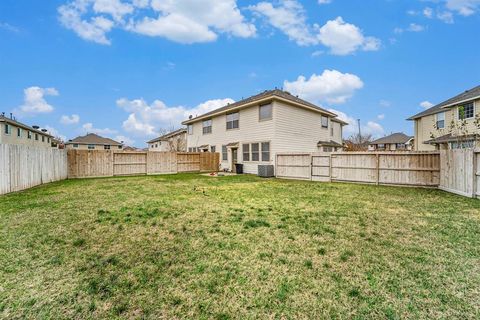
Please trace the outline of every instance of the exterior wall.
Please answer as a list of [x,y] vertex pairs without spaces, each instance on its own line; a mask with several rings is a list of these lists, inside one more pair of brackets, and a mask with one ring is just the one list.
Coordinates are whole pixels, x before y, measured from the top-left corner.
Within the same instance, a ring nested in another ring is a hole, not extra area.
[[[22,136],[18,137],[17,132],[18,127],[14,125],[10,124],[11,132],[8,136],[5,132],[5,122],[0,122],[0,143],[7,144],[16,144],[34,146],[38,146],[51,147],[51,137],[47,136],[36,131],[28,130],[21,128],[21,135]],[[28,139],[28,131],[32,132],[31,139]],[[38,140],[36,140],[36,135],[38,135]],[[43,141],[41,140],[43,136]]]
[[[259,121],[259,106],[253,106],[239,111],[239,129],[226,130],[226,114],[212,118],[212,133],[203,135],[202,121],[193,123],[193,133],[187,136],[187,148],[196,148],[204,145],[215,146],[215,151],[220,153],[221,169],[231,169],[232,153],[230,147],[227,152],[228,158],[225,162],[222,156],[222,146],[232,143],[238,143],[238,154],[237,163],[243,163],[245,173],[257,174],[258,164],[266,164],[275,165],[276,153],[293,152],[316,152],[320,151],[317,145],[320,140],[324,141],[334,140],[342,144],[342,132],[341,125],[337,122],[329,121],[329,128],[321,128],[321,114],[319,113],[275,101],[272,101],[272,119]],[[270,142],[270,161],[243,161],[243,143]],[[329,129],[333,122],[334,128],[334,134],[332,137]]]
[[[452,121],[458,121],[458,107],[450,108],[445,109],[445,129],[435,129],[436,115],[429,115],[416,120],[415,121],[415,150],[422,151],[431,151],[437,148],[433,145],[424,144],[423,142],[432,139],[432,134],[437,137],[450,133],[448,128]],[[467,125],[466,128],[469,134],[480,134],[480,129],[476,128],[474,123],[475,119],[471,118],[466,120]],[[476,100],[474,103],[475,107],[475,115],[480,115],[480,100]],[[446,146],[442,147],[446,149]]]
[[[74,148],[74,144],[68,143],[70,144],[66,144],[66,149],[85,150],[105,150],[104,145],[95,145],[95,148],[93,149],[88,149],[88,144],[78,144],[78,148]],[[111,149],[109,150],[123,150],[123,147],[115,146],[111,146]]]
[[[186,141],[187,137],[186,131],[185,133],[179,134],[176,135],[166,140],[154,142],[152,143],[148,143],[148,147],[149,151],[164,152],[176,151],[181,152],[185,152],[187,151],[186,147],[187,143]],[[171,150],[173,145],[173,150]]]

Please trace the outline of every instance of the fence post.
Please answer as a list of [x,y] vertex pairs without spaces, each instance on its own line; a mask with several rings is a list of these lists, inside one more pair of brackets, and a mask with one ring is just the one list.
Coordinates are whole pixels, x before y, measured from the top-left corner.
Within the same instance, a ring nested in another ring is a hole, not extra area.
[[472,180],[473,178],[472,185],[472,198],[476,198],[477,196],[477,187],[478,181],[477,183],[478,178],[477,173],[478,175],[477,169],[478,165],[477,163],[478,159],[475,148],[473,151],[472,149],[472,157],[473,155],[472,164],[473,168],[472,169]]
[[378,153],[376,153],[376,185],[379,185],[380,179],[380,170],[379,166],[380,162],[379,163],[380,154]]
[[328,158],[329,160],[329,182],[332,182],[332,158],[333,154],[331,152]]
[[311,153],[309,154],[310,158],[310,181],[313,181],[313,154]]

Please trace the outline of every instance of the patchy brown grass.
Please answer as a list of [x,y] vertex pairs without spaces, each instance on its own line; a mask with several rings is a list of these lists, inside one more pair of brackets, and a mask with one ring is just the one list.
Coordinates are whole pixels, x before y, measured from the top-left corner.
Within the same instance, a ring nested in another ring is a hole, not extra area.
[[0,318],[214,318],[218,319],[249,318],[480,318],[480,202],[434,190],[274,180],[264,180],[248,176],[213,178],[196,175],[96,179],[59,182],[0,198]]

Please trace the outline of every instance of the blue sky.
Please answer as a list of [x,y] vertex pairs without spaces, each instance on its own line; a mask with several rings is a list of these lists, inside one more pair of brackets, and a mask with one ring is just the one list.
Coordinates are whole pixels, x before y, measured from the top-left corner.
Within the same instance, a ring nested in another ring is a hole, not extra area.
[[[326,108],[337,110],[342,117],[351,122],[360,117],[363,130],[378,136],[398,131],[413,133],[412,123],[404,120],[432,103],[437,103],[478,84],[480,70],[478,41],[480,0],[382,0],[348,1],[344,0],[274,1],[196,0],[1,0],[0,8],[0,111],[13,112],[23,122],[49,128],[54,133],[70,139],[85,132],[95,132],[139,146],[163,130],[175,127],[190,114],[198,114],[267,89],[282,87]],[[357,129],[353,124],[345,129],[346,136]]]

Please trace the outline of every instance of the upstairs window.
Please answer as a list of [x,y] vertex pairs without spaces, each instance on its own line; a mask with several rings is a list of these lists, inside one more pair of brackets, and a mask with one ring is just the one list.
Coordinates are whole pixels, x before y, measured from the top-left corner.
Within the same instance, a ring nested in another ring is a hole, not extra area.
[[333,137],[334,135],[334,128],[332,124],[330,131],[330,136]]
[[210,149],[212,153],[215,153],[216,151],[216,146],[211,146]]
[[38,134],[35,134],[35,140],[38,141],[39,139],[39,138]]
[[42,142],[45,142],[45,136],[42,136]]
[[243,161],[250,161],[250,145],[248,144],[243,144],[242,148],[243,156]]
[[202,122],[203,128],[203,134],[208,134],[212,133],[212,120],[210,119],[211,120],[206,120]]
[[22,129],[21,128],[17,128],[17,137],[21,137],[22,135]]
[[239,114],[240,113],[237,112],[233,113],[227,114],[226,119],[226,128],[227,130],[234,129],[238,129],[239,127]]
[[6,135],[10,135],[11,133],[11,126],[9,124],[5,123],[4,131]]
[[268,120],[272,119],[272,104],[268,104],[264,105],[260,105],[259,108],[259,120],[261,121]]
[[187,131],[188,135],[192,135],[193,133],[193,124],[192,126],[191,124],[187,126]]
[[473,118],[475,114],[474,109],[475,109],[474,106],[473,102],[458,107],[458,119],[463,120]]
[[262,143],[261,144],[261,160],[264,161],[270,161],[270,143],[268,142],[264,142]]
[[329,121],[328,117],[322,116],[321,119],[321,124],[322,128],[328,128],[328,121],[329,123],[328,119]]
[[441,112],[441,113],[436,114],[436,128],[439,129],[444,129],[445,127],[445,112]]
[[227,161],[228,159],[227,147],[228,146],[224,145],[222,147],[222,159],[223,161]]

